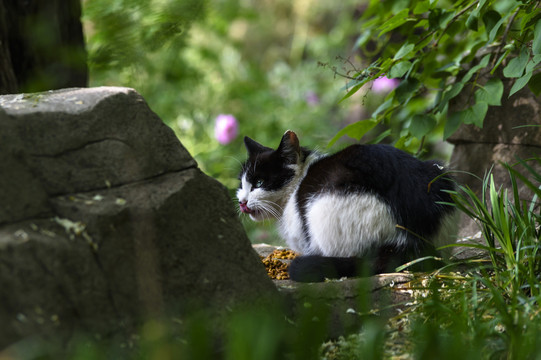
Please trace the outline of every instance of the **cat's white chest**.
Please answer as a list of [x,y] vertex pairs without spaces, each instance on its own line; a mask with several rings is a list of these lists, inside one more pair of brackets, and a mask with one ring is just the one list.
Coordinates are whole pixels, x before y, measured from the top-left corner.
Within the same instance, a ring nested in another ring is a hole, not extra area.
[[398,245],[405,239],[396,232],[396,222],[389,207],[375,195],[363,193],[343,195],[326,193],[315,196],[306,203],[303,216],[299,210],[295,192],[287,202],[280,223],[280,232],[290,248],[305,255],[315,255],[349,257],[362,255],[375,245],[379,245],[390,242]]
[[284,211],[279,224],[279,230],[282,237],[290,248],[297,252],[305,254],[308,249],[308,241],[306,241],[303,230],[303,222],[297,207],[296,196],[297,191],[295,191],[289,198],[285,206]]

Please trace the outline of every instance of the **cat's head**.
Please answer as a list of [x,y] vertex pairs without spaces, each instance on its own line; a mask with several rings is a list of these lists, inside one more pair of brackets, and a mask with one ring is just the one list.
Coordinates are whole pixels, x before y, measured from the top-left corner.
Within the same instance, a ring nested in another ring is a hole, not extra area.
[[282,214],[287,192],[286,187],[296,175],[296,168],[301,160],[302,151],[299,145],[299,141],[295,133],[288,130],[283,136],[276,150],[262,145],[248,137],[243,138],[248,153],[248,157],[242,168],[240,175],[240,183],[237,195],[241,212],[248,214],[252,220],[258,221],[270,218],[279,218]]

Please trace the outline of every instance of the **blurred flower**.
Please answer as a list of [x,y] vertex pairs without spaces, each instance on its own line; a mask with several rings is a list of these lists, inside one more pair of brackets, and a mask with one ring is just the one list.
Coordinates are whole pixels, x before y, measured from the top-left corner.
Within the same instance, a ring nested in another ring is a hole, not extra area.
[[384,76],[383,76],[374,80],[372,87],[372,91],[376,93],[381,93],[388,92],[392,90],[398,86],[400,82],[398,79],[390,79]]
[[305,96],[306,102],[309,105],[313,106],[317,105],[320,101],[319,97],[318,96],[315,92],[311,91],[308,91]]
[[229,114],[221,114],[216,117],[215,124],[214,133],[216,139],[220,144],[225,145],[231,142],[237,137],[239,128],[238,122],[234,116]]

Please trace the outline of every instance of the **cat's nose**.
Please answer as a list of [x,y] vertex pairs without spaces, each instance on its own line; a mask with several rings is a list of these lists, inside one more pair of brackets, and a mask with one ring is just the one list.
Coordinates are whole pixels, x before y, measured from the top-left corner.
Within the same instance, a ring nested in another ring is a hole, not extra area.
[[239,204],[241,212],[246,213],[250,213],[252,212],[250,208],[247,206],[247,202],[245,201],[239,201]]

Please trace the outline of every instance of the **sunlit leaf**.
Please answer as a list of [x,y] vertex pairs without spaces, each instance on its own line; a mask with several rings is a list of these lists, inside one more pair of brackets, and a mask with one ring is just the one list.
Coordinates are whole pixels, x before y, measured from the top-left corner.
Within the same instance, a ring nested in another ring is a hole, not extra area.
[[415,46],[414,44],[405,43],[398,51],[395,55],[393,59],[394,60],[398,60],[404,57],[411,52],[412,52]]
[[503,94],[504,88],[502,81],[498,78],[495,77],[488,80],[487,83],[476,91],[475,96],[476,102],[484,102],[490,105],[494,105],[498,106],[501,105],[501,98]]
[[400,26],[409,21],[415,21],[415,19],[409,18],[408,19],[409,10],[407,7],[399,12],[381,26],[379,28],[380,32],[378,36],[378,37]]
[[344,128],[337,133],[328,143],[327,147],[330,147],[338,140],[343,136],[346,135],[352,138],[359,140],[369,131],[377,125],[380,121],[370,120],[364,120],[349,125]]
[[403,61],[394,65],[389,72],[387,77],[390,78],[399,78],[403,76],[409,71],[412,65],[409,61]]

